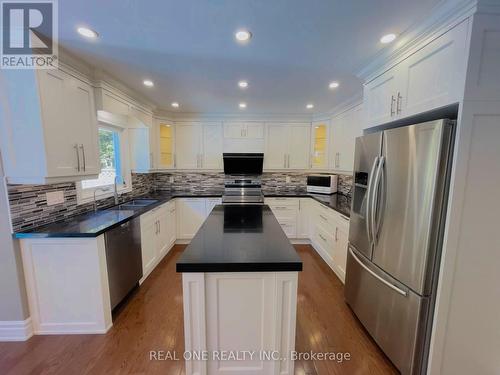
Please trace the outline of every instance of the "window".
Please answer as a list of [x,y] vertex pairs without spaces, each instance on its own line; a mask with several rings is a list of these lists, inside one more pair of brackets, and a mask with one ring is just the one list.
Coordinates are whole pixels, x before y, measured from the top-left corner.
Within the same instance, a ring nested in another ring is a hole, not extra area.
[[119,192],[131,191],[130,174],[130,170],[127,166],[127,133],[125,129],[108,125],[100,124],[98,129],[99,145],[99,155],[101,171],[98,178],[85,180],[78,184],[77,193],[78,203],[85,203],[94,199],[94,192],[96,197],[101,199],[113,195],[114,182],[116,177],[117,187]]

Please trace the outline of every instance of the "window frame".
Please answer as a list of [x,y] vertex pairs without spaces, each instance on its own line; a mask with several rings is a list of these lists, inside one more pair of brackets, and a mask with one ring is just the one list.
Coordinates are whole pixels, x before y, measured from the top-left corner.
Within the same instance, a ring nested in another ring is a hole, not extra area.
[[[101,121],[99,121],[97,125],[97,129],[103,129],[119,133],[120,168],[123,181],[117,185],[118,196],[132,191],[132,182],[129,149],[129,136],[127,127],[114,123],[113,124]],[[77,201],[77,205],[93,202],[95,192],[95,200],[97,201],[114,196],[114,188],[113,184],[87,188],[83,188],[82,180],[76,183]]]

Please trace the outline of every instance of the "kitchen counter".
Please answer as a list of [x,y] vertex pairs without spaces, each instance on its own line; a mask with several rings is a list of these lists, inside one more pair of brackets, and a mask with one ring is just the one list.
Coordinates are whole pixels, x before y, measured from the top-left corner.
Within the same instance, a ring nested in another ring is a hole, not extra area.
[[302,271],[302,261],[286,236],[271,210],[267,205],[221,205],[215,207],[207,218],[177,262],[177,272],[263,272]]
[[[111,207],[107,209],[81,214],[67,220],[49,224],[23,232],[14,233],[15,238],[41,238],[90,237],[96,237],[105,232],[152,209],[173,199],[187,197],[221,197],[224,190],[210,190],[212,191],[195,192],[191,191],[159,192],[150,193],[136,198],[137,199],[156,199],[156,203],[143,207],[139,207],[132,209],[120,210],[116,207]],[[307,193],[305,190],[285,191],[273,190],[275,191],[264,191],[264,197],[289,197],[302,198],[309,197],[337,211],[343,215],[349,217],[350,215],[350,198],[340,194],[327,195]]]

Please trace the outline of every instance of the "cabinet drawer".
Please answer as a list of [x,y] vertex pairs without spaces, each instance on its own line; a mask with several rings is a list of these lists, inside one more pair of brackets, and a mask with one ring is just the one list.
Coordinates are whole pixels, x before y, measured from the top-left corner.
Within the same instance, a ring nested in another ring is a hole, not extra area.
[[330,261],[333,257],[334,248],[335,240],[333,235],[327,231],[320,225],[315,225],[313,234],[314,238],[313,239],[316,244],[319,245],[325,255],[329,255]]
[[290,238],[295,238],[296,236],[297,231],[296,227],[296,223],[294,220],[290,220],[282,219],[283,220],[278,219],[278,221],[286,235]]
[[298,209],[299,205],[299,198],[290,198],[280,197],[277,197],[273,198],[266,198],[264,202],[270,206],[279,206],[292,207]]

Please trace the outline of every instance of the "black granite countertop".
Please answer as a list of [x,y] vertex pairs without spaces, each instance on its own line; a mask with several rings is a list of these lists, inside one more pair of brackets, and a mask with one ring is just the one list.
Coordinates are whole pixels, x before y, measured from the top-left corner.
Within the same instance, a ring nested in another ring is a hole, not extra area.
[[214,208],[205,221],[179,259],[176,264],[177,272],[263,272],[302,271],[302,261],[286,236],[274,215],[267,205],[219,205]]
[[[15,238],[23,238],[96,237],[105,232],[152,209],[173,199],[185,197],[221,197],[224,190],[212,190],[208,191],[177,191],[173,192],[165,191],[159,191],[135,198],[138,199],[154,199],[158,202],[144,207],[138,207],[131,210],[119,210],[115,207],[79,215],[66,220],[49,224],[23,232],[14,233]],[[308,193],[304,190],[284,191],[275,190],[273,191],[264,191],[264,197],[310,197],[348,217],[350,213],[350,199],[344,195],[338,194],[329,195],[315,194]]]

